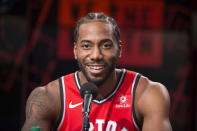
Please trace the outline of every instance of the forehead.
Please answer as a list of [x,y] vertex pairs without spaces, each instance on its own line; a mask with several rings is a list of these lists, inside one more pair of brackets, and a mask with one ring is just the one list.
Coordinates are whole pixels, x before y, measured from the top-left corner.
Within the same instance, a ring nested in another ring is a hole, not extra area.
[[112,25],[109,23],[104,22],[100,21],[89,21],[91,22],[87,22],[83,24],[79,27],[78,38],[80,39],[84,39],[84,37],[87,38],[96,38],[107,37],[112,39],[113,35],[113,32]]

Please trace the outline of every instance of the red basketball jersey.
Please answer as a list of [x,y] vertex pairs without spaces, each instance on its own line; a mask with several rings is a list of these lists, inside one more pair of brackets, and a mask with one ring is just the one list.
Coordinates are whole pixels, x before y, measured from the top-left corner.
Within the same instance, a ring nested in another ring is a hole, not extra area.
[[[122,68],[122,73],[116,86],[112,92],[103,100],[93,100],[89,116],[90,120],[90,127],[89,131],[135,131],[140,130],[136,123],[136,120],[134,112],[133,104],[134,92],[140,77],[138,73],[132,71],[128,71]],[[61,115],[58,121],[57,130],[60,131],[82,131],[82,104],[83,100],[80,95],[80,91],[81,86],[80,85],[78,76],[78,72],[76,72],[71,74],[61,77],[60,82],[60,89],[62,100],[62,104]]]

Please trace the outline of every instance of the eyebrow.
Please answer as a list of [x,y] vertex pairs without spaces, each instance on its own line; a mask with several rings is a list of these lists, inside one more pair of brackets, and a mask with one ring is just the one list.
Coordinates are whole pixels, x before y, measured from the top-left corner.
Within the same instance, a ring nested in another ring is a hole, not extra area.
[[[103,40],[99,41],[99,45],[101,43],[109,42],[108,41],[112,42],[112,40],[110,39],[101,39]],[[88,40],[81,40],[80,43],[87,42],[88,43],[92,43],[92,41]]]
[[91,43],[93,43],[89,40],[81,40],[80,43],[86,42]]
[[110,39],[104,39],[99,42],[100,43],[104,43],[109,41],[112,42],[112,40]]

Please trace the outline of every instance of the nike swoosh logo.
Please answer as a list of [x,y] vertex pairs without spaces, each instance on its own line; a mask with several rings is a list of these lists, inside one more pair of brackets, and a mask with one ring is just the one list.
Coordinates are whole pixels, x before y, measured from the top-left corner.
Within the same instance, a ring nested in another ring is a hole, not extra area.
[[71,108],[71,109],[76,107],[82,104],[82,102],[76,104],[72,104],[72,100],[69,104],[69,108]]

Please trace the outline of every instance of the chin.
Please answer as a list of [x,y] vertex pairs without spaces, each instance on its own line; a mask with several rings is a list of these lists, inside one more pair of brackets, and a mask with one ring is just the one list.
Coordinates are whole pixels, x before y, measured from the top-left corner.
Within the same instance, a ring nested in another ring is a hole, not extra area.
[[92,82],[97,85],[100,85],[105,82],[106,78],[105,76],[100,77],[102,76],[95,76],[85,75],[86,79],[90,82]]
[[91,80],[87,80],[89,81],[97,85],[97,86],[101,85],[106,81],[104,79],[100,80],[90,79]]

